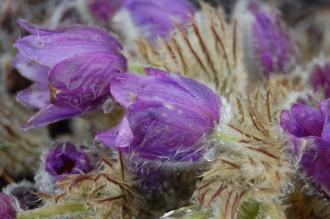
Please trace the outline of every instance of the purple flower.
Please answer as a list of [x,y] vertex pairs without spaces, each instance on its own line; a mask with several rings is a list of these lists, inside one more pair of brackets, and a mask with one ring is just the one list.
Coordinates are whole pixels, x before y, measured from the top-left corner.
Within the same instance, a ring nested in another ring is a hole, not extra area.
[[[282,110],[280,117],[280,124],[283,129],[291,134],[296,148],[295,151],[298,151],[301,156],[300,165],[307,175],[313,178],[315,182],[319,185],[330,195],[330,175],[329,173],[330,163],[329,159],[330,155],[330,98],[329,99],[321,101],[317,108],[304,104],[297,103],[292,106],[290,111],[286,110]],[[302,150],[300,141],[303,140],[307,141],[307,146]]]
[[45,125],[57,121],[78,115],[83,114],[96,109],[105,101],[110,94],[109,90],[110,80],[115,73],[125,71],[126,69],[126,59],[120,54],[121,46],[117,40],[105,31],[94,27],[78,26],[49,30],[30,25],[22,21],[19,21],[20,26],[25,30],[32,34],[17,40],[15,45],[19,52],[14,61],[14,65],[20,72],[24,76],[34,82],[32,86],[22,91],[17,95],[17,99],[22,103],[41,110],[31,118],[22,128],[28,129]]
[[13,201],[11,197],[5,194],[0,192],[0,218],[5,219],[15,219],[16,217],[16,210],[14,206]]
[[68,142],[65,143],[55,144],[48,153],[46,159],[45,168],[47,172],[51,175],[55,177],[59,177],[63,175],[70,174],[77,174],[82,172],[86,173],[92,170],[92,165],[85,151],[81,148],[78,149],[76,146]]
[[109,20],[110,18],[114,16],[115,13],[119,10],[122,5],[123,0],[90,0],[89,4],[88,2],[88,7],[93,16],[94,16],[100,20],[105,21]]
[[248,48],[247,55],[251,57],[249,65],[255,65],[256,62],[258,66],[253,67],[265,75],[268,75],[272,73],[287,73],[292,67],[293,60],[295,59],[295,50],[293,42],[291,41],[278,12],[270,7],[262,3],[258,3],[255,1],[249,1],[248,6],[247,6],[252,16],[252,21],[249,27],[249,33],[248,42],[245,42]]
[[213,130],[214,126],[219,122],[220,98],[210,89],[206,86],[191,79],[177,75],[173,75],[158,69],[149,68],[145,69],[147,76],[138,75],[126,73],[114,77],[111,82],[111,92],[114,98],[122,105],[127,108],[127,114],[118,126],[107,131],[98,133],[95,139],[111,147],[116,148],[126,153],[134,154],[141,158],[149,160],[178,161],[185,161],[198,160],[203,150],[201,143],[201,138],[205,135],[210,134]]
[[326,98],[330,98],[330,63],[325,63],[322,65],[318,64],[314,66],[311,76],[310,81],[315,91],[321,90],[324,91],[324,94]]

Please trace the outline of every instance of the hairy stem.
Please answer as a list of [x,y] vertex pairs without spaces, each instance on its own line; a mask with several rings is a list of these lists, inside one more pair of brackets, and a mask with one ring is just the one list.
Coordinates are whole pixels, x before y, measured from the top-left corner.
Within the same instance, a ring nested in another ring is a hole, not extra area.
[[70,214],[72,214],[84,211],[85,207],[84,203],[76,202],[70,202],[72,203],[57,204],[43,207],[27,211],[22,212],[18,212],[17,217],[17,219],[27,219],[44,218],[52,216]]

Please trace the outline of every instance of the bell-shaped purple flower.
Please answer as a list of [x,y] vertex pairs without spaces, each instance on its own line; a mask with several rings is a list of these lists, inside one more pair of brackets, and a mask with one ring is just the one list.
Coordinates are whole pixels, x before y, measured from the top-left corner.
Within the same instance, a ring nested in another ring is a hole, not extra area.
[[[300,165],[306,174],[314,179],[315,182],[319,185],[330,195],[330,175],[329,173],[330,163],[329,159],[330,155],[330,99],[321,101],[317,108],[304,104],[299,103],[293,104],[290,111],[286,110],[282,110],[280,117],[280,124],[283,129],[291,134],[295,149],[301,157],[300,161]],[[305,140],[305,148],[302,148],[301,140]]]
[[41,110],[32,117],[23,127],[26,129],[37,127],[85,113],[97,109],[107,98],[110,94],[109,90],[110,80],[115,73],[121,72],[126,70],[126,59],[120,54],[121,46],[117,40],[105,31],[94,27],[78,26],[49,30],[30,25],[21,20],[19,23],[23,29],[32,34],[17,40],[15,45],[19,52],[14,61],[14,65],[22,75],[34,82],[30,87],[22,91],[17,95],[17,99],[24,104]]
[[194,161],[199,159],[202,153],[203,149],[201,142],[203,136],[211,133],[215,125],[219,122],[220,106],[221,105],[220,98],[210,89],[206,86],[191,79],[182,76],[170,74],[164,71],[158,69],[146,68],[147,76],[125,73],[114,77],[111,82],[111,92],[114,98],[122,105],[127,108],[127,114],[118,126],[107,131],[98,133],[95,140],[103,142],[106,145],[137,156],[143,159],[150,160],[175,161]]
[[56,144],[51,148],[46,157],[45,170],[52,176],[57,178],[58,177],[69,174],[87,173],[93,169],[93,167],[87,154],[82,147],[78,148],[71,143],[67,142],[65,143]]
[[0,192],[0,218],[5,219],[15,219],[16,217],[16,210],[14,206],[13,199],[9,196],[5,194]]
[[292,40],[290,38],[278,11],[274,8],[263,3],[252,0],[248,1],[246,5],[250,19],[247,19],[243,16],[242,18],[247,20],[242,22],[247,33],[244,36],[244,43],[247,60],[247,65],[252,75],[257,73],[268,76],[268,75],[274,73],[287,73],[292,69],[295,59],[295,47]]
[[328,62],[327,62],[323,64],[316,64],[312,70],[310,81],[315,91],[323,91],[324,93],[325,98],[330,98],[330,63]]
[[158,1],[150,0],[125,0],[124,5],[128,10],[132,16],[133,20],[140,28],[142,33],[148,38],[152,40],[158,37],[166,38],[171,31],[175,27],[175,23],[180,24],[185,24],[194,15],[195,9],[193,5],[189,1],[185,0],[156,0]]
[[116,12],[121,8],[123,1],[124,0],[89,0],[87,4],[88,4],[88,7],[92,15],[96,17],[98,19],[104,21],[106,21],[113,17]]

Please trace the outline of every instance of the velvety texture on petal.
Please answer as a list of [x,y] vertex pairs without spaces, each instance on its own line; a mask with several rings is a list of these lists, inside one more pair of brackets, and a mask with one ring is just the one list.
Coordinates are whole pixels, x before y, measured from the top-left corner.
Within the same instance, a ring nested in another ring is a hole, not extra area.
[[45,66],[39,64],[29,59],[22,55],[23,54],[18,53],[13,61],[13,64],[18,71],[19,71],[21,75],[34,82],[37,82],[43,84],[47,84],[47,74],[49,70],[49,68]]
[[84,53],[84,54],[63,60],[56,65],[50,70],[48,79],[50,84],[51,94],[51,99],[52,103],[58,106],[72,107],[79,111],[84,112],[88,111],[98,106],[105,101],[106,98],[110,95],[109,88],[112,77],[115,73],[119,73],[126,70],[126,59],[120,55],[114,55],[107,53]]
[[73,37],[80,34],[85,35],[85,38],[77,38],[80,39],[86,39],[94,41],[102,41],[107,44],[113,44],[113,48],[116,50],[120,50],[123,48],[116,38],[109,33],[102,29],[98,27],[89,26],[83,25],[77,25],[65,27],[59,27],[51,29],[40,26],[39,25],[31,24],[22,19],[18,19],[17,23],[18,23],[21,28],[30,33],[36,36],[57,35],[59,34],[71,36]]
[[175,23],[179,23],[183,24],[188,21],[195,11],[195,9],[189,1],[185,0],[156,0],[158,1],[150,0],[124,0],[124,6],[128,9],[132,16],[135,23],[140,26],[144,35],[150,39],[154,39],[158,36],[162,37],[166,37],[170,32],[173,28]]
[[205,134],[209,134],[213,128],[202,116],[192,111],[165,105],[159,102],[152,102],[144,101],[142,102],[138,102],[130,106],[128,110],[128,120],[134,136],[134,138],[131,144],[131,151],[137,153],[141,157],[152,160],[156,159],[161,160],[174,160],[178,161],[198,159],[201,151],[199,139]]
[[[150,160],[175,161],[194,161],[198,160],[203,152],[203,148],[201,142],[202,138],[212,132],[214,127],[219,121],[220,108],[221,104],[220,99],[213,91],[206,86],[198,82],[188,78],[166,72],[158,69],[149,68],[145,70],[147,76],[126,73],[118,74],[111,80],[110,87],[113,97],[121,104],[127,108],[127,113],[123,122],[115,128],[97,135],[96,140],[100,140],[106,145],[137,156],[143,159]],[[126,141],[122,139],[126,135]]]
[[177,105],[183,108],[186,108],[206,117],[210,121],[210,125],[219,119],[219,115],[220,99],[213,91],[204,85],[188,78],[177,75],[166,74],[160,70],[153,69],[154,73],[150,73],[152,69],[147,69],[148,76],[141,76],[127,73],[116,76],[111,82],[111,93],[118,102],[124,106],[127,107],[133,103],[140,101],[159,101],[165,104],[173,105]]
[[51,123],[70,118],[77,115],[81,114],[81,112],[73,108],[71,108],[59,107],[51,104],[44,108],[43,108],[29,119],[28,122],[21,126],[25,130],[27,130],[33,128],[39,127],[50,124]]
[[34,84],[27,88],[19,92],[16,97],[19,102],[31,107],[39,109],[41,109],[49,105],[49,97],[50,93],[46,84],[46,86],[41,84],[35,83]]
[[120,8],[122,6],[123,0],[89,0],[88,7],[93,16],[94,16],[100,20],[105,21],[109,20]]
[[92,170],[92,166],[87,155],[82,149],[78,149],[74,144],[67,142],[66,143],[62,143],[54,145],[48,153],[46,159],[45,168],[48,173],[53,176],[56,177],[68,174],[77,174],[82,172],[86,173]]
[[251,40],[254,45],[253,52],[259,61],[261,66],[261,70],[264,74],[277,73],[287,73],[291,67],[292,59],[294,59],[295,53],[293,43],[289,37],[284,27],[284,23],[282,22],[279,14],[275,9],[271,9],[270,6],[267,6],[262,3],[258,3],[255,1],[250,1],[248,4],[248,9],[253,14],[254,20],[251,25]]
[[42,65],[49,67],[53,67],[57,63],[65,59],[82,53],[95,52],[119,53],[121,46],[117,40],[108,33],[96,27],[89,27],[77,26],[75,27],[67,28],[62,31],[51,33],[53,34],[41,35],[30,35],[16,41],[15,45],[22,55]]
[[0,218],[7,219],[15,219],[16,217],[16,209],[14,207],[13,201],[11,197],[5,194],[0,192]]

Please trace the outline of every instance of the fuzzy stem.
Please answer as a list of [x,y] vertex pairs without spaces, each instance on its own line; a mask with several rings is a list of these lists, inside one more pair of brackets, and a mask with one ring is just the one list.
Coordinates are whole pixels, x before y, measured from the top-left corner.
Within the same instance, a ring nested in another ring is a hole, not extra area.
[[59,204],[47,206],[27,211],[22,212],[18,212],[17,217],[17,219],[25,219],[44,218],[59,215],[72,214],[80,212],[83,212],[85,208],[85,204],[83,203],[75,202],[73,202],[69,203]]

